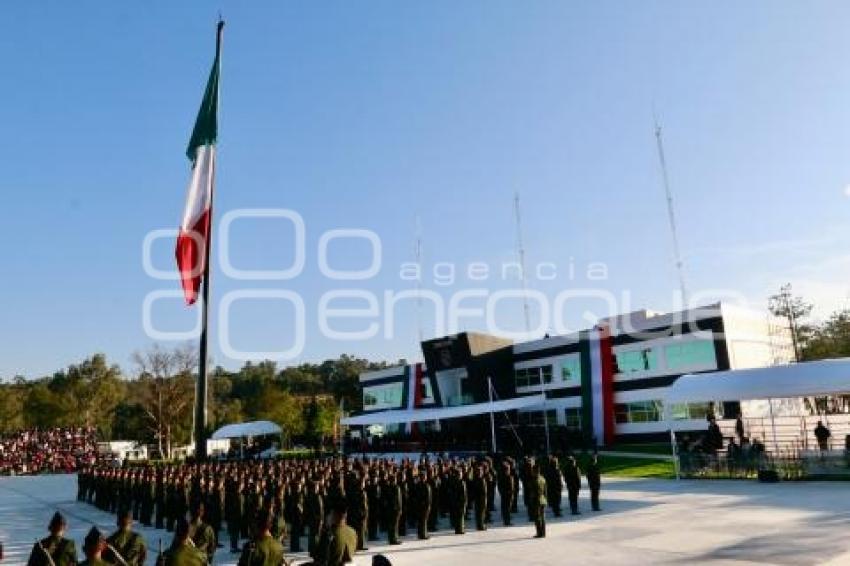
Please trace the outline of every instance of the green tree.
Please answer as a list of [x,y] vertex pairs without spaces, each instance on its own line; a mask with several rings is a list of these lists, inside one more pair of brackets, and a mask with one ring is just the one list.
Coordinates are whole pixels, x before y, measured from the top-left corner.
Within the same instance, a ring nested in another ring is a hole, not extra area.
[[284,391],[274,384],[268,384],[255,402],[254,418],[261,420],[269,420],[281,426],[283,435],[287,444],[291,444],[292,438],[303,433],[305,428],[305,422],[301,406],[297,399]]
[[69,405],[72,424],[96,427],[103,437],[110,438],[114,411],[125,395],[125,385],[121,378],[120,368],[116,365],[109,365],[104,354],[96,354],[77,365],[71,365],[65,373],[62,393]]
[[17,384],[4,384],[0,386],[0,433],[4,433],[18,430],[24,427],[24,410],[25,388]]
[[23,403],[23,419],[26,427],[48,428],[66,425],[69,414],[60,395],[51,391],[46,380],[42,380],[30,386]]

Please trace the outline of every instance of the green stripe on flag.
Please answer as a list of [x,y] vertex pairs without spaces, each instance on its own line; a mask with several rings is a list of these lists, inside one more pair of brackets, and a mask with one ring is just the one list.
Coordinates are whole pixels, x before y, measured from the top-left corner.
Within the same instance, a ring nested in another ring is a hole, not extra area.
[[220,54],[218,48],[202,101],[187,149],[187,156],[194,164],[197,147],[215,144],[217,139],[217,116]]

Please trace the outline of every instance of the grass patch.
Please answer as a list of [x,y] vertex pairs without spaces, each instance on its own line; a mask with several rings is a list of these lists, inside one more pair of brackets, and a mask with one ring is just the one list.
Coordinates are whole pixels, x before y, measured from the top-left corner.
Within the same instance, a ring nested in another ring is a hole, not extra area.
[[618,444],[604,448],[605,451],[616,452],[625,452],[647,454],[672,455],[672,450],[669,443],[644,443],[640,444]]
[[670,479],[675,478],[675,470],[673,461],[639,458],[634,458],[615,456],[599,456],[602,474],[611,476],[633,478],[647,478]]

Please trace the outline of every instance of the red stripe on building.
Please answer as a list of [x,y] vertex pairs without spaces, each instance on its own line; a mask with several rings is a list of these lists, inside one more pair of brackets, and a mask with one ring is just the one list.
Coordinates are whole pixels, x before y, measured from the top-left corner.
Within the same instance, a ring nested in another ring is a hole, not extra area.
[[614,360],[612,341],[608,327],[602,327],[599,331],[599,346],[600,352],[602,391],[604,434],[604,441],[605,445],[610,445],[614,442],[616,422],[615,421],[613,388]]

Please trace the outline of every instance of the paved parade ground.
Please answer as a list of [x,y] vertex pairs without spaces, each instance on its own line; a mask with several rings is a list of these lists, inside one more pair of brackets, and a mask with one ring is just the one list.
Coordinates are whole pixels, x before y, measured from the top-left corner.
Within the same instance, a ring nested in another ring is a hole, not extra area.
[[[592,514],[583,489],[582,516],[548,521],[547,539],[533,540],[533,525],[517,520],[518,526],[505,528],[496,526],[485,532],[470,531],[462,537],[443,531],[434,534],[429,542],[405,538],[403,546],[389,548],[384,541],[372,544],[370,551],[357,555],[356,564],[369,565],[372,553],[385,552],[395,565],[456,564],[466,566],[564,564],[689,564],[709,562],[716,564],[850,564],[850,487],[844,482],[762,484],[751,481],[714,481],[606,480],[603,485],[603,512]],[[7,549],[4,564],[23,564],[35,538],[46,534],[46,524],[56,508],[65,514],[79,551],[86,531],[94,524],[111,532],[115,518],[75,500],[76,478],[69,476],[0,478],[0,539]],[[165,546],[170,539],[165,532],[137,526],[148,540],[149,563],[153,565],[160,536]],[[217,556],[217,564],[235,564],[236,557],[221,549]],[[307,562],[303,554],[295,564]]]

